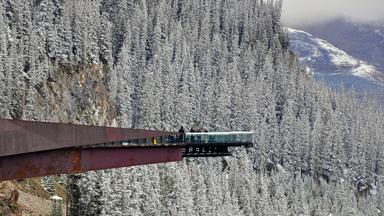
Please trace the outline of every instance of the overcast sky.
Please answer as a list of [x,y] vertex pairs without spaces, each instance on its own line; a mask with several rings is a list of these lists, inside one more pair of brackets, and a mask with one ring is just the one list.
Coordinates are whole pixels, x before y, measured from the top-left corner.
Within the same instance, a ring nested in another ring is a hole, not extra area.
[[283,0],[283,22],[288,25],[306,23],[319,22],[339,16],[344,16],[361,21],[384,20],[384,0]]

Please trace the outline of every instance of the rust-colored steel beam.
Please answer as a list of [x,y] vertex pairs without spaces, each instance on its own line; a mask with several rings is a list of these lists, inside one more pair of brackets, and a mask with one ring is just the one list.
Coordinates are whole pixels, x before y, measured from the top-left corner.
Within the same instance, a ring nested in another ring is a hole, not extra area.
[[165,136],[179,134],[174,132],[133,129],[106,127],[66,124],[42,122],[26,121],[18,120],[0,119],[0,157],[34,152],[43,151],[66,148],[97,144],[116,142],[127,140],[142,139],[153,137]]
[[62,149],[38,152],[0,157],[0,181],[35,177],[51,175],[74,173],[78,173],[96,170],[131,166],[149,164],[179,161],[182,159],[182,147],[169,147],[165,148],[157,147],[148,148],[142,147],[140,148],[78,148]]

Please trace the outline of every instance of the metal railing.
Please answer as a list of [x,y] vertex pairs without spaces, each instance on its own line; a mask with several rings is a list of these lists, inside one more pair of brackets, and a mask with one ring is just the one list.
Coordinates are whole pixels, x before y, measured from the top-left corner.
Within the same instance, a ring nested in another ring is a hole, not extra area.
[[123,146],[154,146],[185,145],[204,145],[202,144],[211,145],[217,144],[224,145],[240,145],[245,144],[249,145],[253,143],[254,139],[254,132],[247,132],[241,131],[239,132],[204,132],[190,133],[186,133],[175,135],[154,137],[143,139],[132,140],[122,141],[121,144]]
[[201,132],[197,133],[186,133],[185,136],[185,143],[190,144],[219,144],[217,143],[224,144],[230,144],[253,143],[254,137],[254,132]]

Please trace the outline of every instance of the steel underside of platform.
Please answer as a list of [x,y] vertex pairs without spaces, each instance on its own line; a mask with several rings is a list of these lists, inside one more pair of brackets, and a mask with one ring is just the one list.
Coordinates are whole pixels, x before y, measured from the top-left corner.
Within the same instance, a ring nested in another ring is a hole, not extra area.
[[106,143],[118,142],[126,140],[141,139],[152,137],[165,136],[179,134],[174,132],[123,128],[93,126],[69,124],[42,122],[0,119],[0,157],[5,156],[42,151],[83,146]]
[[184,157],[209,157],[230,156],[230,147],[252,147],[252,142],[239,141],[229,142],[195,142],[187,142],[183,134],[175,132],[122,128],[53,123],[0,119],[0,181],[61,174],[80,173],[89,171],[149,164],[179,161]]
[[0,157],[0,181],[52,175],[75,173],[80,173],[97,170],[113,168],[126,167],[139,165],[161,163],[179,161],[182,159],[182,148],[178,147],[170,147],[166,148],[101,148],[83,149],[79,148],[54,150]]
[[55,123],[0,119],[0,181],[60,174],[77,173],[103,169],[125,167],[139,165],[179,161],[182,159],[182,147],[177,146],[157,147],[151,147],[141,146],[134,148],[130,148],[119,146],[110,148],[106,147],[86,148],[90,145],[119,142],[127,140],[138,139],[144,139],[154,137],[174,135],[179,134],[174,132],[105,127]]

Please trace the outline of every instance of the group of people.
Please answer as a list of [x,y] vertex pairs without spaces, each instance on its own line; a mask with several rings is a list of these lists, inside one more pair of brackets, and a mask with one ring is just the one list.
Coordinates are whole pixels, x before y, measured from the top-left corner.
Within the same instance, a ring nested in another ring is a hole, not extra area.
[[[209,132],[207,128],[203,127],[203,128],[197,126],[197,124],[195,123],[190,130],[191,133],[206,132],[206,133]],[[184,139],[184,135],[186,131],[185,130],[183,126],[181,126],[181,128],[179,130],[180,135],[178,137],[179,142],[182,142]],[[191,137],[192,141],[194,140],[194,136]]]
[[[190,130],[191,133],[202,132],[209,132],[207,128],[201,128],[193,126]],[[180,130],[179,128],[179,133],[185,133],[185,130],[183,126],[181,126]]]

